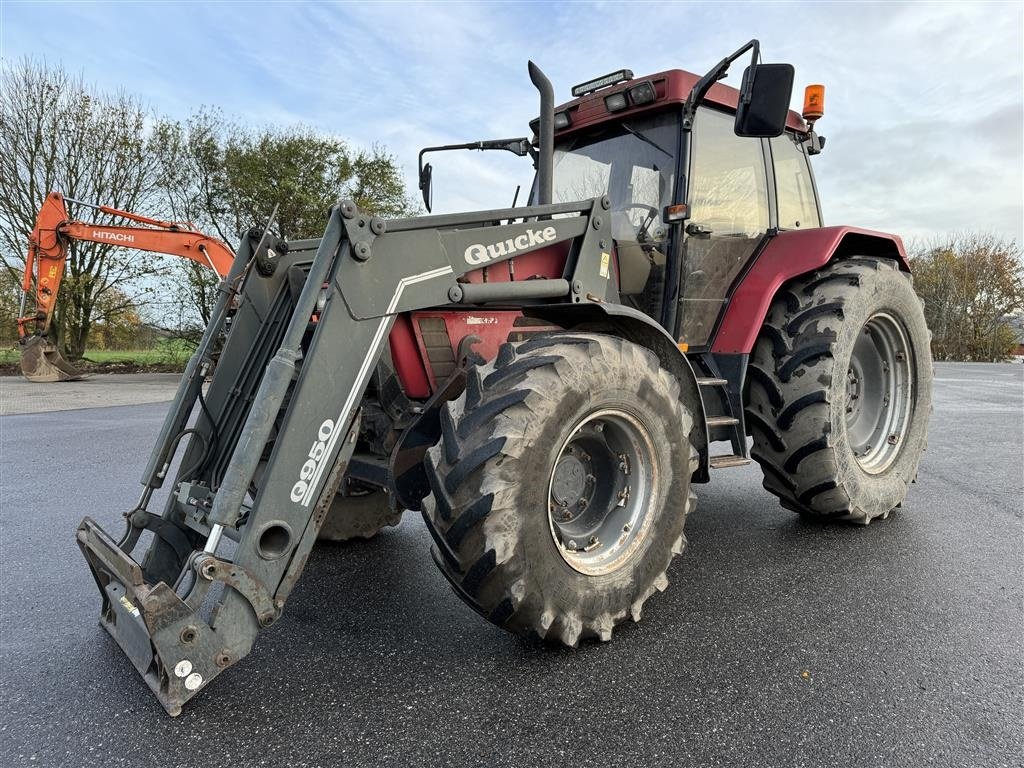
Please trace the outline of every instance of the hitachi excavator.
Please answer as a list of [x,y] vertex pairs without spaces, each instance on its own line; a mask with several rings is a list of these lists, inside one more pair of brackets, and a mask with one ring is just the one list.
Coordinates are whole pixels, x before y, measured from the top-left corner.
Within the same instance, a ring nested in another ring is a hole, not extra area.
[[[25,378],[35,382],[54,382],[81,379],[84,373],[66,361],[48,337],[70,243],[77,241],[111,244],[144,251],[177,255],[209,267],[223,278],[229,271],[235,255],[225,243],[193,229],[191,225],[159,220],[101,205],[94,205],[67,198],[58,192],[50,192],[38,213],[36,224],[30,236],[22,286],[23,292],[17,325],[21,350],[21,368]],[[141,226],[96,224],[70,219],[65,200],[92,208],[106,214],[136,222]],[[26,305],[34,285],[36,312],[25,317]]]

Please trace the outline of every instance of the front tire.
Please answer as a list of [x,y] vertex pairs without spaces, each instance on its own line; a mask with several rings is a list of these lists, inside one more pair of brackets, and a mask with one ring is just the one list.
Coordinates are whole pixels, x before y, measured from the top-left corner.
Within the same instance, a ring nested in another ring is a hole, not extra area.
[[764,472],[764,487],[778,497],[782,506],[807,516],[867,523],[901,505],[915,476],[926,441],[931,405],[932,373],[930,339],[921,304],[907,276],[885,259],[859,257],[837,261],[784,287],[772,302],[748,369],[749,392],[746,415],[754,440],[752,454]]
[[516,347],[505,343],[494,362],[470,370],[465,393],[441,410],[442,440],[428,452],[426,469],[433,491],[423,502],[424,517],[434,540],[434,559],[461,598],[488,620],[512,632],[576,646],[581,638],[611,639],[613,627],[629,616],[638,622],[646,598],[667,586],[666,567],[684,547],[683,525],[695,501],[689,486],[697,455],[688,438],[693,419],[679,399],[679,385],[648,349],[615,337],[586,333],[568,333],[534,338]]

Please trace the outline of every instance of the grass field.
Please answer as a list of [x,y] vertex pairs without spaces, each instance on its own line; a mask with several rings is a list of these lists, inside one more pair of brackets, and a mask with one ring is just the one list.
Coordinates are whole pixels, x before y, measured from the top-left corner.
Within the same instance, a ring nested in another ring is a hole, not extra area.
[[[192,350],[187,344],[177,340],[169,340],[149,349],[121,350],[87,349],[83,361],[100,367],[122,365],[137,366],[141,368],[157,366],[163,368],[179,366],[183,368],[187,362]],[[0,365],[18,365],[20,358],[20,352],[16,345],[5,345],[0,350]]]

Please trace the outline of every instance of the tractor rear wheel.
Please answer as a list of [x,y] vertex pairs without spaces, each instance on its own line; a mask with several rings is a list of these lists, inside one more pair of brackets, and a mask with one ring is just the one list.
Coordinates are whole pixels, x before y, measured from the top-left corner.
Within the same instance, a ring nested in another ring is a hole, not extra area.
[[487,619],[512,632],[576,646],[582,637],[610,640],[614,626],[629,616],[638,622],[645,599],[667,586],[666,567],[684,545],[683,526],[695,500],[689,486],[697,455],[688,438],[693,418],[679,399],[679,384],[647,349],[615,337],[588,333],[564,333],[502,346],[495,361],[470,370],[466,391],[441,412],[442,440],[428,452],[426,467],[433,491],[423,502],[424,517],[434,540],[434,559],[462,599]]
[[807,516],[867,523],[901,505],[916,474],[925,445],[931,406],[932,370],[930,339],[921,303],[913,290],[909,276],[885,259],[858,257],[835,262],[786,286],[776,297],[768,313],[748,369],[747,421],[754,439],[753,454],[764,472],[764,487],[779,498],[782,506]]

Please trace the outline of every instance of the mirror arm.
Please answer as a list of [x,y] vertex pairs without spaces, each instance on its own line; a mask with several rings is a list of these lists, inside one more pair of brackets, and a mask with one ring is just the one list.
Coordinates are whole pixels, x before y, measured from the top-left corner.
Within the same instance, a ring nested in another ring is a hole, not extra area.
[[[752,64],[756,62],[759,55],[759,43],[758,39],[752,39],[732,54],[722,60],[695,83],[688,96],[683,108],[683,129],[689,131],[692,127],[696,110],[703,101],[707,93],[716,82],[726,77],[728,69],[733,62],[749,50],[752,50]],[[748,104],[751,98],[752,84],[744,83],[740,98],[744,102]]]
[[524,138],[487,140],[455,144],[426,147],[419,152],[419,168],[422,172],[423,164],[423,156],[429,152],[434,152],[456,150],[502,150],[511,152],[519,156],[526,156],[530,151],[530,141]]
[[[423,148],[418,154],[418,171],[419,187],[426,203],[427,192],[426,187],[431,181],[424,178],[424,154],[431,152],[458,150],[502,150],[511,152],[521,157],[531,155],[536,163],[536,153],[527,137],[520,138],[486,140],[456,144],[442,145]],[[427,203],[428,212],[431,206]]]

